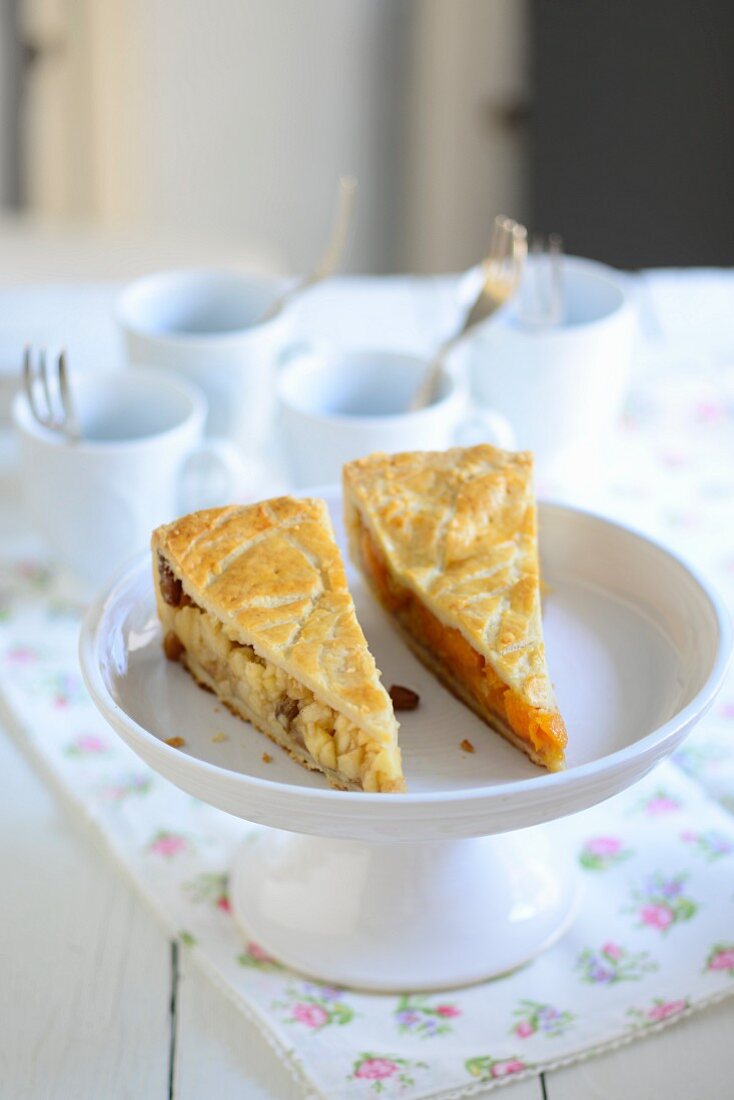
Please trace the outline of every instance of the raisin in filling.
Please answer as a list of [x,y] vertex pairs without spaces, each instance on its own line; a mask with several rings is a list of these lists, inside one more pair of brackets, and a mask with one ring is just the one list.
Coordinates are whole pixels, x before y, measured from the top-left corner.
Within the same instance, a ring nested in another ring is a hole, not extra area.
[[181,581],[174,575],[170,567],[163,557],[159,554],[158,558],[159,576],[159,583],[161,594],[165,602],[169,605],[176,608],[181,606],[184,595]]
[[169,606],[176,608],[191,606],[201,610],[188,594],[183,591],[182,582],[174,574],[165,559],[158,554],[159,584],[162,597]]
[[285,728],[289,730],[300,709],[298,701],[285,694],[281,697],[276,707],[275,716]]

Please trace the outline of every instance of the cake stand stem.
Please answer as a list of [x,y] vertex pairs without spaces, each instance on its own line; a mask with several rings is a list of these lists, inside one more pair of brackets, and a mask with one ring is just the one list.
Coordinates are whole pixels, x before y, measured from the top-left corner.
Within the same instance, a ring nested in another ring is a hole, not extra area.
[[245,935],[288,966],[321,981],[366,990],[390,992],[419,991],[456,987],[503,974],[532,958],[559,937],[568,926],[576,908],[577,878],[574,866],[555,837],[555,824],[486,838],[388,844],[317,837],[266,829],[250,836],[237,853],[231,877],[231,898],[235,918]]

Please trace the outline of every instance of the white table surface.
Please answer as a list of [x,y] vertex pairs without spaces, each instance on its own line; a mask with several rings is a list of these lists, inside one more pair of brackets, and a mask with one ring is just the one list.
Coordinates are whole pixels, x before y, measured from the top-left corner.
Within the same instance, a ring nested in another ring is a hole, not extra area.
[[[3,884],[0,912],[0,1095],[3,1100],[169,1100],[209,1100],[295,1100],[303,1092],[237,1009],[199,973],[184,952],[179,955],[151,913],[75,817],[64,808],[31,767],[0,714],[0,880]],[[734,997],[662,1032],[590,1060],[508,1086],[516,1100],[585,1100],[622,1097],[634,1100],[715,1100],[734,1095],[734,1002]],[[649,273],[639,285],[644,325],[650,344],[683,355],[708,355],[734,362],[734,331],[728,322],[734,311],[734,273]],[[11,478],[0,479],[0,530],[7,531],[17,508]],[[31,309],[30,287],[22,295],[23,308]],[[42,293],[47,305],[55,300],[50,288]],[[20,299],[13,299],[16,322]],[[349,292],[342,283],[336,295]]]

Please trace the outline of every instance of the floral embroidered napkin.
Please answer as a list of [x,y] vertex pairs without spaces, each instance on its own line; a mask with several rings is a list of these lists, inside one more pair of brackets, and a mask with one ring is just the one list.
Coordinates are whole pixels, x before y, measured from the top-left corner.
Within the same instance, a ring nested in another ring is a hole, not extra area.
[[[248,827],[181,792],[147,769],[100,719],[83,689],[75,655],[80,613],[42,560],[8,556],[0,568],[0,695],[7,724],[22,737],[45,774],[103,836],[117,859],[154,905],[170,930],[257,1024],[310,1094],[336,1100],[382,1096],[449,1100],[523,1074],[577,1059],[667,1024],[734,991],[734,685],[731,677],[714,709],[675,756],[642,783],[609,802],[568,820],[564,827],[585,887],[579,916],[565,938],[532,963],[508,977],[468,989],[432,995],[375,996],[319,985],[287,971],[254,943],[243,943],[228,913],[227,870],[233,849]],[[604,510],[654,532],[697,561],[734,603],[734,464],[730,447],[734,425],[734,391],[730,376],[686,378],[671,390],[669,375],[636,391]]]

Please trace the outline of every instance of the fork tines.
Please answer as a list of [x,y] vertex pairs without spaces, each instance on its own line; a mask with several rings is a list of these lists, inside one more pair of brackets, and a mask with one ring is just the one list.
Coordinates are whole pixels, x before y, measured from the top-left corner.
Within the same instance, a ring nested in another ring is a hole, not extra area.
[[71,440],[80,438],[75,416],[68,376],[66,353],[63,349],[55,357],[51,357],[51,366],[46,348],[41,347],[35,355],[32,348],[29,344],[24,350],[23,365],[23,385],[33,417],[46,429],[64,434]]

